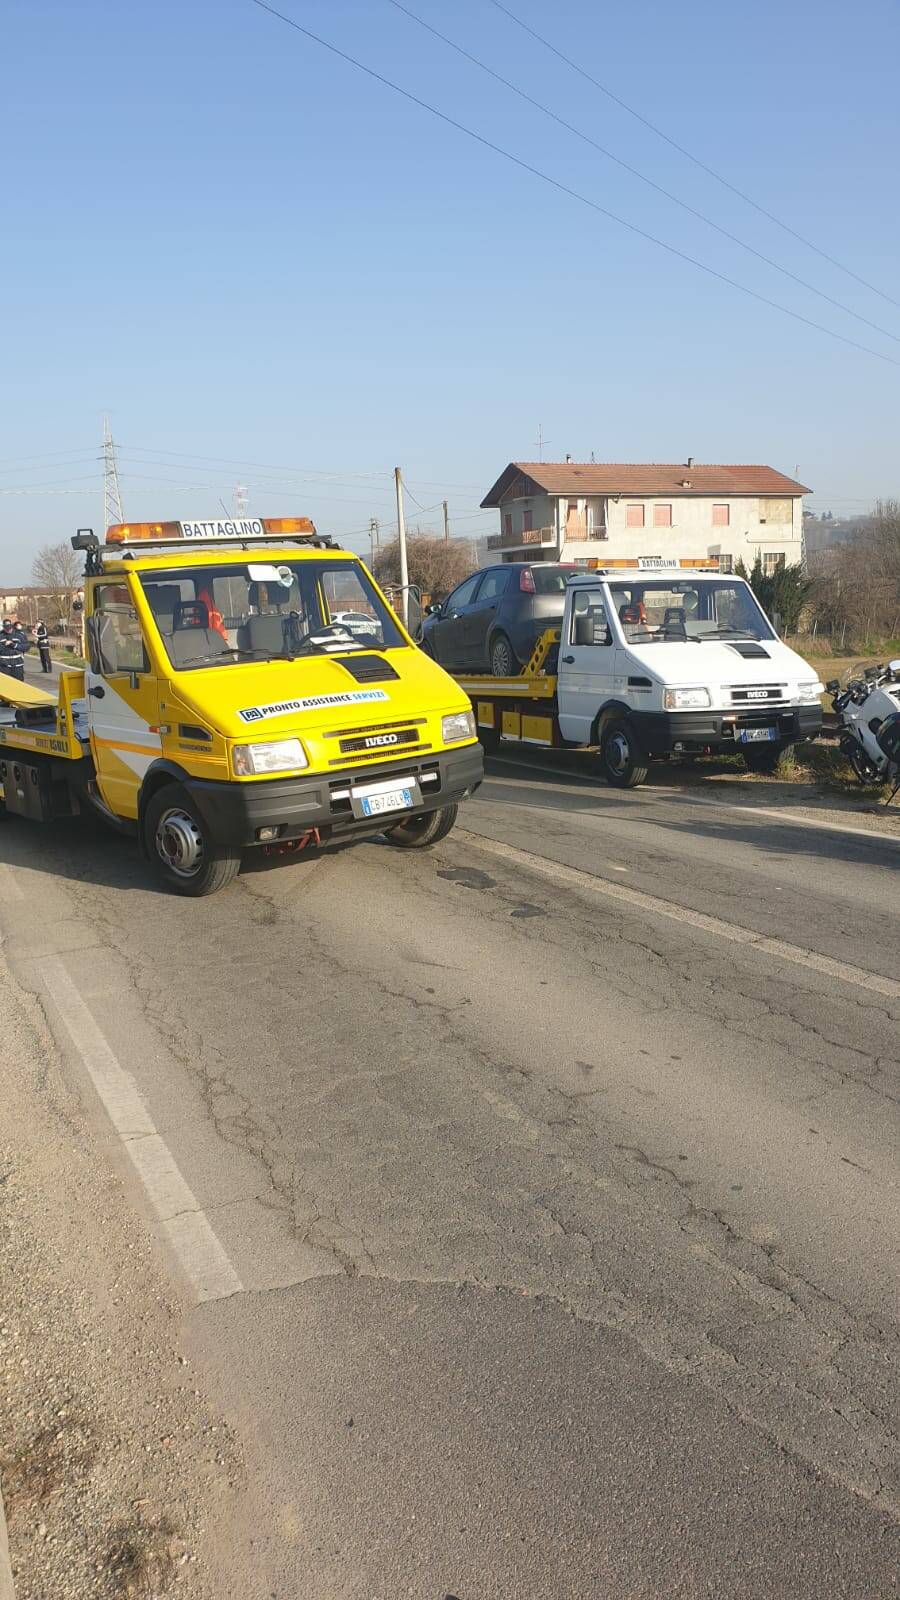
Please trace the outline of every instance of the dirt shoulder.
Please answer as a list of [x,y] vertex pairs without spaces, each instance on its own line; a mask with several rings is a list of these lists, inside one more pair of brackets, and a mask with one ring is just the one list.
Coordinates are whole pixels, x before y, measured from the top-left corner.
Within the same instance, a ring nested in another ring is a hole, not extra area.
[[178,1594],[190,1600],[221,1600],[229,1585],[216,1568],[217,1530],[242,1487],[242,1468],[236,1443],[193,1386],[191,1369],[177,1349],[181,1305],[164,1273],[157,1247],[110,1166],[60,1063],[37,1001],[20,989],[0,957],[0,1019],[4,1040],[4,1092],[0,1102],[0,1369],[0,1468],[17,1600],[110,1600]]

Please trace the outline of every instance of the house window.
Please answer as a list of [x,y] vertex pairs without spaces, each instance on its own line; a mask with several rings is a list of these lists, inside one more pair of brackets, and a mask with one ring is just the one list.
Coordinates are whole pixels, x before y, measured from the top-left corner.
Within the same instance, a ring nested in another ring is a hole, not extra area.
[[523,510],[523,531],[531,531],[533,527],[533,512],[531,507],[525,507]]
[[626,526],[630,528],[643,528],[645,524],[645,509],[643,504],[634,504],[626,506]]
[[790,523],[792,519],[792,504],[791,499],[761,498],[759,502],[759,519],[761,523],[786,522]]
[[511,538],[513,530],[512,523],[512,517],[511,513],[504,513],[503,520],[503,530],[505,538]]
[[672,508],[671,504],[658,504],[653,507],[653,523],[654,527],[670,527],[672,524]]
[[712,507],[712,526],[730,526],[730,506],[726,503],[722,503],[718,504],[714,503]]
[[777,570],[785,565],[785,552],[764,552],[762,558],[762,565],[764,574],[769,576],[773,575]]

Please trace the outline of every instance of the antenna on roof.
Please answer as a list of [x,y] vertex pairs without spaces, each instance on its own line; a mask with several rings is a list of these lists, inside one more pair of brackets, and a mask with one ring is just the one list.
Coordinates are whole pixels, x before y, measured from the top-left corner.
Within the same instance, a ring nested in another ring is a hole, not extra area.
[[538,460],[543,463],[543,453],[545,445],[550,442],[545,439],[543,435],[542,425],[539,422],[538,431],[538,438],[536,442],[536,447],[538,450]]

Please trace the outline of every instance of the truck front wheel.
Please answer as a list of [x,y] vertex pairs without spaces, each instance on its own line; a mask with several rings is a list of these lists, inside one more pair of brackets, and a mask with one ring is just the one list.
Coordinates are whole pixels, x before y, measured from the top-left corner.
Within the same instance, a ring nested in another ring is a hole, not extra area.
[[457,820],[458,808],[457,804],[451,804],[436,810],[410,818],[387,831],[387,838],[391,844],[406,848],[422,848],[434,845],[448,835]]
[[648,773],[647,759],[637,742],[633,730],[624,718],[609,723],[603,732],[600,744],[600,762],[606,780],[613,786],[627,788],[638,786],[646,780]]
[[164,786],[151,797],[144,814],[144,835],[148,856],[157,874],[169,888],[182,895],[196,897],[208,895],[227,885],[240,870],[240,852],[232,847],[216,844],[210,839],[188,791],[178,783]]

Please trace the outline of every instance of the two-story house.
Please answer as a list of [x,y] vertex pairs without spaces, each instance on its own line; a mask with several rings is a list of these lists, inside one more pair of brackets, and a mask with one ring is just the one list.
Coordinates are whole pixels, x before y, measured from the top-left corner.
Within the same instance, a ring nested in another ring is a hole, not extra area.
[[500,532],[488,539],[489,551],[509,561],[663,558],[719,558],[721,569],[730,571],[740,558],[749,568],[759,551],[765,570],[800,561],[803,553],[802,497],[811,490],[767,465],[699,465],[691,457],[683,464],[650,464],[510,462],[480,505],[499,509]]

